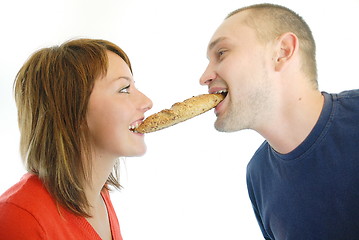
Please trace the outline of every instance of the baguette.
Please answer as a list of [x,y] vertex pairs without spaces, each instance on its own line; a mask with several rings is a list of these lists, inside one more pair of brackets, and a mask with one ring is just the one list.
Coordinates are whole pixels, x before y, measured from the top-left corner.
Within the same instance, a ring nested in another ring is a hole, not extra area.
[[203,94],[187,99],[182,102],[174,103],[170,109],[165,109],[157,113],[151,115],[144,120],[134,131],[140,133],[148,133],[160,130],[174,125],[178,123],[182,122],[199,115],[215,107],[224,99],[224,95],[218,93],[216,94]]

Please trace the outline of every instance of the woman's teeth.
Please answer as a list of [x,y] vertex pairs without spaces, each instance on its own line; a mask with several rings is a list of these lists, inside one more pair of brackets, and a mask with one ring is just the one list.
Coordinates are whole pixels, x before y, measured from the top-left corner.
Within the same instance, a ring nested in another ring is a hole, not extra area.
[[135,124],[129,126],[129,130],[132,131],[134,131],[140,124],[140,122],[136,122]]

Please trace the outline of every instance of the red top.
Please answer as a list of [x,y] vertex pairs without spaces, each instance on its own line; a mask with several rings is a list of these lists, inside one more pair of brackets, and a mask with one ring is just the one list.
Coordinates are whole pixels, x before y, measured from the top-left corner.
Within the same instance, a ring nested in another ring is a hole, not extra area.
[[[61,239],[72,240],[70,239],[102,240],[96,232],[87,220],[83,217],[75,215],[57,204],[43,185],[37,176],[29,173],[24,175],[20,181],[0,196],[0,240],[39,239]],[[113,240],[122,240],[119,224],[113,207],[110,198],[108,191],[103,191],[101,194],[107,207]]]

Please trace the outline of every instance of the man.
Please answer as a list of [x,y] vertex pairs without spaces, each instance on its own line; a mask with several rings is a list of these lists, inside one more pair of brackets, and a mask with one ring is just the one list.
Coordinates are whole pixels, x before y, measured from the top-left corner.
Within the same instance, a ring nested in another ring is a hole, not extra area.
[[315,54],[315,42],[308,26],[300,16],[285,7],[269,4],[259,4],[240,9],[229,14],[213,35],[208,46],[208,55],[209,63],[200,80],[201,85],[208,85],[209,93],[224,92],[227,97],[214,109],[217,116],[215,127],[218,131],[231,132],[246,129],[253,129],[263,136],[266,140],[255,153],[247,167],[247,183],[249,195],[260,227],[265,239],[280,240],[308,240],[315,239],[350,240],[359,239],[359,89],[336,94],[329,94],[318,90]]

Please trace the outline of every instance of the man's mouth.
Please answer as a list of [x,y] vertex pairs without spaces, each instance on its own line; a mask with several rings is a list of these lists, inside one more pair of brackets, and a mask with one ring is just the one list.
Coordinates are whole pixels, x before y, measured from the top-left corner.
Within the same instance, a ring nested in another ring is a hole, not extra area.
[[216,94],[222,94],[225,98],[227,96],[228,92],[228,90],[223,89],[225,90],[220,90],[216,92],[213,93]]
[[[218,94],[222,94],[224,97],[225,99],[228,94],[228,90],[226,89],[222,89],[214,92],[212,93]],[[219,112],[219,109],[223,103],[224,100],[221,101],[223,102],[221,102],[216,106],[214,111],[217,116],[218,116]]]

